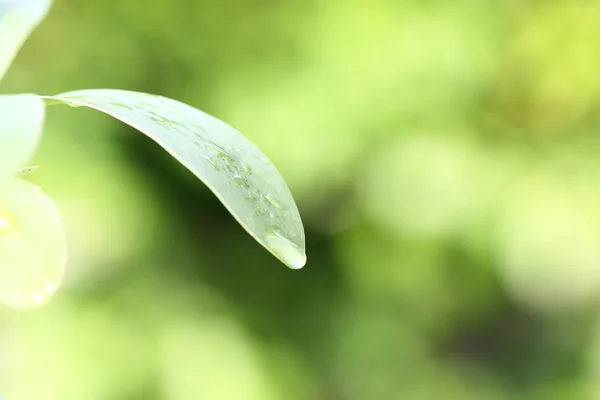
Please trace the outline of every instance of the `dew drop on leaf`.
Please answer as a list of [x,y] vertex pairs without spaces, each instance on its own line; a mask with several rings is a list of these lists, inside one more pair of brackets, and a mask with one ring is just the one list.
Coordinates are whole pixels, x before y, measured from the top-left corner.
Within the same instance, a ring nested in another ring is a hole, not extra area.
[[303,250],[301,249],[291,241],[284,236],[278,229],[273,228],[268,230],[267,238],[267,242],[271,251],[289,267],[292,269],[301,269],[306,263],[306,256]]
[[12,307],[20,309],[36,308],[46,303],[59,286],[63,276],[67,257],[66,240],[61,220],[55,203],[38,187],[19,178],[0,178],[0,302]]
[[283,206],[273,198],[273,196],[269,194],[268,193],[265,197],[266,200],[274,207],[278,209],[283,209]]

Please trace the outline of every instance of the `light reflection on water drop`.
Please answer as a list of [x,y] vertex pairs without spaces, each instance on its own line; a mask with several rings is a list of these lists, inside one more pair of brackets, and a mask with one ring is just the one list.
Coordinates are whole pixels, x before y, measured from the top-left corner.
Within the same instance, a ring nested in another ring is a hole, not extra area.
[[286,265],[292,269],[301,269],[306,263],[307,258],[303,250],[284,236],[278,229],[270,229],[267,233],[267,243],[271,251],[277,255]]
[[220,171],[220,169],[215,160],[214,160],[208,155],[202,155],[202,156],[209,164],[211,168],[215,171]]
[[277,201],[274,198],[271,194],[267,194],[265,197],[266,200],[274,207],[278,209],[283,209],[283,206]]

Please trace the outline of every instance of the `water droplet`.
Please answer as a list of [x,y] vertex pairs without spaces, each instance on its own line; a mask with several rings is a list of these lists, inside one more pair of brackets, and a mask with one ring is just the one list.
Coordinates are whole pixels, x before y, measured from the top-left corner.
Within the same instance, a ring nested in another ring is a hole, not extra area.
[[248,192],[245,197],[246,199],[251,201],[255,201],[257,200],[257,196],[252,192]]
[[234,163],[235,161],[233,157],[227,153],[221,150],[220,150],[216,152],[216,156],[221,159],[228,163]]
[[207,161],[213,170],[217,171],[221,170],[220,169],[216,162],[208,155],[204,154],[202,157]]
[[249,189],[250,187],[250,186],[246,178],[240,175],[234,175],[234,177],[233,178],[236,184],[246,189]]
[[303,249],[298,246],[285,237],[279,229],[269,229],[266,238],[269,249],[282,261],[289,267],[292,269],[301,269],[306,263],[307,259]]
[[251,176],[252,174],[252,168],[245,164],[243,164],[242,167],[245,175],[247,176]]
[[283,209],[283,207],[279,202],[275,200],[271,194],[267,194],[265,197],[266,200],[274,207],[278,209]]
[[35,308],[47,302],[58,287],[63,275],[67,257],[66,240],[58,211],[53,201],[37,187],[21,179],[11,178],[0,180],[0,301],[14,308],[23,309]]

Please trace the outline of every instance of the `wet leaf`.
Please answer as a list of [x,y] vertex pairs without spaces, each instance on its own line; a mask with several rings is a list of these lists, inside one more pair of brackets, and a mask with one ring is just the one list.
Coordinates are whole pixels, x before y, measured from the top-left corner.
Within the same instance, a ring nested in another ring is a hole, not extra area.
[[301,268],[306,263],[304,231],[297,207],[285,182],[277,170],[262,152],[239,132],[223,122],[201,111],[180,102],[160,96],[121,90],[97,89],[71,92],[45,98],[51,103],[60,100],[74,107],[85,106],[104,112],[139,130],[155,141],[207,185],[243,227],[260,243],[288,266],[295,269]]

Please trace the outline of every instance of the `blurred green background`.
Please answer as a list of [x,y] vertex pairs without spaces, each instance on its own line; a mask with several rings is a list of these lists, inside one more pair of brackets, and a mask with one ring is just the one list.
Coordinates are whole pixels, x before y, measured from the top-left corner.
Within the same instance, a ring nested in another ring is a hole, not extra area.
[[238,128],[268,155],[287,181],[297,201],[306,228],[308,264],[302,271],[290,271],[251,239],[206,188],[151,141],[126,126],[91,110],[50,107],[46,132],[36,162],[42,168],[30,177],[56,200],[64,218],[70,242],[70,261],[63,286],[47,306],[31,313],[0,308],[0,395],[9,400],[187,400],[194,399],[305,400],[501,400],[505,399],[594,400],[600,396],[600,2],[592,0],[523,1],[439,0],[316,0],[302,1],[119,0],[89,1],[59,0],[27,43],[0,88],[3,93],[28,92],[51,94],[84,88],[117,88],[149,92],[178,99],[212,114]]

